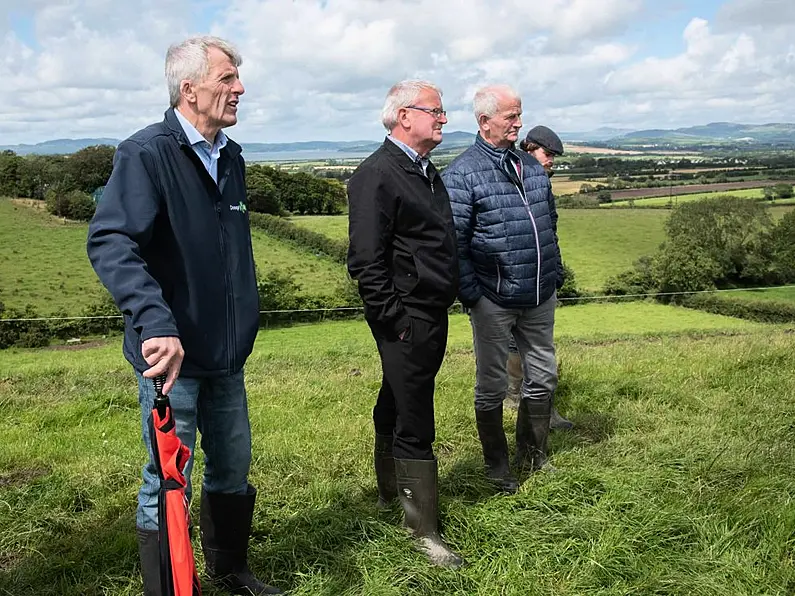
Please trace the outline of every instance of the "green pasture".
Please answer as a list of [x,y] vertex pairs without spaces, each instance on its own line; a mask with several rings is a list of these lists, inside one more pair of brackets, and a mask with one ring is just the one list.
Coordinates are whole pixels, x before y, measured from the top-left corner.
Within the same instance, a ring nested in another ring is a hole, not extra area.
[[[99,299],[103,291],[88,261],[85,248],[88,224],[73,222],[50,216],[44,209],[0,198],[0,301],[7,307],[23,308],[30,303],[39,314],[52,314],[62,310],[70,315],[78,315],[85,306]],[[252,230],[254,256],[260,275],[274,269],[287,273],[293,273],[304,294],[331,294],[345,278],[344,267],[324,257],[314,255],[309,251],[271,237],[258,230]]]
[[795,302],[795,287],[788,286],[757,290],[735,290],[728,292],[723,292],[720,294],[723,298],[738,299],[747,299],[771,301],[786,302]]
[[4,199],[0,199],[0,301],[8,307],[22,308],[29,304],[33,305],[39,313],[53,313],[61,309],[72,315],[79,314],[85,306],[98,300],[102,294],[102,288],[93,271],[86,255],[87,224],[67,221],[51,216],[42,208],[31,207]]
[[[437,380],[435,450],[440,463],[440,513],[445,537],[470,563],[459,572],[431,568],[403,533],[399,506],[378,512],[372,462],[371,408],[382,376],[374,344],[362,321],[333,322],[260,332],[246,371],[253,436],[252,482],[259,490],[249,562],[255,573],[299,596],[478,595],[786,595],[795,592],[795,432],[792,425],[795,359],[791,330],[654,304],[570,306],[557,311],[558,353],[561,364],[560,409],[577,424],[573,432],[552,434],[553,471],[526,477],[517,495],[497,495],[484,479],[472,404],[474,367],[468,318],[452,316],[448,353]],[[129,596],[141,593],[134,530],[135,499],[143,460],[135,382],[116,338],[101,347],[73,350],[8,350],[0,353],[0,595]],[[515,414],[507,412],[505,424],[511,446]],[[197,487],[203,470],[199,460],[193,474]]]
[[[633,200],[618,200],[611,203],[605,203],[600,206],[608,208],[612,206],[619,207],[627,207],[631,205],[635,207],[656,207],[669,205],[669,203],[675,206],[680,203],[693,201],[729,195],[741,198],[763,200],[763,188],[752,188],[713,192],[687,194],[683,194],[661,197],[637,198]],[[776,199],[768,204],[775,205],[788,205],[795,204],[795,199]]]
[[[664,239],[663,224],[669,213],[664,210],[625,210],[610,212],[593,209],[560,209],[558,222],[559,238],[564,261],[574,270],[579,287],[594,292],[599,291],[608,277],[629,269],[639,257],[652,254]],[[290,219],[297,224],[336,239],[347,239],[348,216],[295,216]]]
[[272,270],[276,270],[293,275],[296,282],[300,285],[301,293],[306,295],[333,294],[345,279],[345,271],[344,266],[322,255],[316,255],[307,249],[298,247],[270,236],[260,230],[252,228],[251,232],[254,256],[258,271],[261,276]]

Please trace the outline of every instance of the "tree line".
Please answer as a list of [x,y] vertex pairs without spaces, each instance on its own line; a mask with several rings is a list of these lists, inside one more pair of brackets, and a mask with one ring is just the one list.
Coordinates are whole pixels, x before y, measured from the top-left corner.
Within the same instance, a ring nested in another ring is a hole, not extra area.
[[[107,144],[88,147],[69,155],[37,155],[21,156],[9,150],[0,152],[0,196],[21,197],[47,201],[47,209],[55,215],[78,220],[89,220],[93,215],[96,203],[91,194],[105,185],[112,171],[115,148]],[[346,186],[338,179],[316,176],[302,172],[291,174],[269,166],[254,164],[247,166],[247,193],[251,211],[280,215],[295,213],[304,215],[341,214],[347,205]]]

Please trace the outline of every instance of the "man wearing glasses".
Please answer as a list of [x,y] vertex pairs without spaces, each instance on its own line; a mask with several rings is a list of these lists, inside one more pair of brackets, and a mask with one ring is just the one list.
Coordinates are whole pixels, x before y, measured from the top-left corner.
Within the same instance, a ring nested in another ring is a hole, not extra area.
[[464,306],[469,307],[476,359],[475,413],[487,474],[503,492],[518,491],[518,481],[510,470],[507,441],[503,428],[503,401],[506,397],[508,344],[511,334],[515,339],[525,370],[516,428],[516,467],[534,472],[546,465],[551,401],[558,380],[553,335],[556,290],[563,284],[563,272],[557,236],[557,214],[549,180],[542,166],[525,152],[514,150],[521,124],[522,107],[520,98],[509,86],[488,86],[475,92],[474,109],[479,129],[475,143],[451,163],[442,176],[450,195],[456,229],[460,272],[459,298]]
[[454,227],[448,194],[437,171],[429,159],[429,152],[442,141],[442,126],[447,122],[439,88],[427,81],[402,81],[389,90],[382,113],[382,121],[389,134],[381,147],[360,164],[349,181],[349,234],[348,271],[358,283],[366,318],[378,348],[383,372],[382,383],[373,412],[375,432],[374,462],[381,508],[399,496],[405,515],[405,526],[413,532],[419,547],[435,565],[458,568],[464,561],[443,542],[438,530],[437,462],[432,447],[435,437],[433,397],[435,378],[445,354],[448,326],[447,309],[454,301],[458,287],[458,269]]

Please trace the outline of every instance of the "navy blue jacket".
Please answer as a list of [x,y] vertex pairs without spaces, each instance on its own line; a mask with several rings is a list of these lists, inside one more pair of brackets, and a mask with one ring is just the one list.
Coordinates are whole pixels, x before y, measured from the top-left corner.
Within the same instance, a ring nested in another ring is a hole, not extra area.
[[217,186],[190,145],[172,108],[167,111],[163,122],[145,128],[120,144],[114,157],[113,170],[89,228],[87,250],[94,269],[125,317],[124,355],[139,373],[149,368],[141,353],[142,342],[152,337],[179,336],[185,353],[180,376],[193,377],[222,376],[239,372],[251,351],[258,328],[258,298],[245,193],[245,169],[240,146],[230,140],[220,154]]
[[[474,144],[455,159],[441,174],[450,196],[457,237],[460,275],[459,299],[466,306],[471,306],[483,296],[503,307],[534,307],[548,299],[563,282],[563,271],[557,235],[557,213],[549,179],[542,166],[529,154],[506,149],[498,149],[489,144],[478,134]],[[521,163],[521,180],[512,162],[511,157]]]

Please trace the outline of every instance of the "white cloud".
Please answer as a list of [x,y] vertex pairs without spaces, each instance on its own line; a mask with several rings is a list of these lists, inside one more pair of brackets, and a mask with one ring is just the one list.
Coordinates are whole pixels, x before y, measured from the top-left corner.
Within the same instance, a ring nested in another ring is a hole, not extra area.
[[[624,37],[638,27],[656,26],[648,18],[649,0],[549,0],[541,4],[522,0],[390,0],[142,0],[122,3],[115,0],[29,0],[23,6],[0,0],[1,12],[32,20],[35,42],[9,29],[0,29],[0,73],[5,85],[0,101],[0,132],[4,143],[31,142],[64,136],[125,136],[161,115],[167,104],[162,62],[167,45],[203,28],[239,44],[245,59],[240,73],[247,90],[241,105],[241,122],[230,134],[244,141],[377,138],[382,132],[378,117],[385,92],[392,83],[406,77],[427,77],[444,88],[451,129],[475,129],[470,106],[473,90],[488,82],[509,82],[523,95],[526,125],[542,122],[561,130],[586,130],[601,126],[664,127],[723,120],[744,121],[795,120],[791,97],[795,89],[794,2],[773,0],[734,0],[723,5],[713,23],[694,16],[672,45],[684,44],[684,52],[657,56],[639,40]],[[207,13],[216,15],[209,26],[200,22]]]

